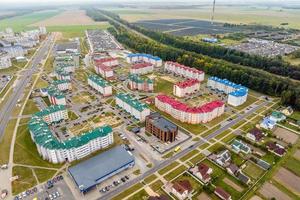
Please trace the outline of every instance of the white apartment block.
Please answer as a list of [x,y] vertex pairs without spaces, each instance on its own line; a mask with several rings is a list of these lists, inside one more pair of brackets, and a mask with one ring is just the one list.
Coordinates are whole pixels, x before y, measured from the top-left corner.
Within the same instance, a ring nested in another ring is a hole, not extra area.
[[119,63],[118,59],[109,57],[104,57],[106,58],[94,58],[95,65],[96,64],[102,64],[108,67],[114,67],[119,65]]
[[95,68],[96,73],[101,75],[103,78],[108,79],[113,77],[114,75],[114,71],[112,70],[113,69],[109,67],[102,64],[98,64],[94,66]]
[[174,84],[173,87],[173,94],[176,96],[181,98],[194,93],[198,91],[199,91],[200,87],[200,81],[199,81],[196,79],[190,79]]
[[131,96],[129,94],[119,93],[116,96],[115,101],[116,99],[116,105],[121,108],[123,109],[135,118],[140,121],[145,121],[146,116],[150,115],[150,111],[149,107],[145,104],[135,99]]
[[93,88],[99,92],[104,96],[111,96],[112,94],[112,87],[108,82],[96,75],[90,75],[88,78],[88,85],[89,85]]
[[204,79],[205,74],[203,71],[195,69],[195,68],[188,67],[175,62],[173,62],[167,61],[169,62],[165,62],[164,69],[165,71],[173,73],[173,74],[181,76],[187,78],[192,79],[196,79],[199,81],[203,81]]

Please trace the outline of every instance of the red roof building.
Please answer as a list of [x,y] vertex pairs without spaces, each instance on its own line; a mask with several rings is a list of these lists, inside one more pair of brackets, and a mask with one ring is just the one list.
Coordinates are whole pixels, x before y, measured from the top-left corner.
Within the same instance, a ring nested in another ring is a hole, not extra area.
[[188,67],[184,65],[179,64],[179,63],[169,61],[165,63],[165,70],[169,72],[171,72],[177,75],[181,75],[180,76],[193,79],[198,79],[196,80],[203,81],[204,79],[204,72],[200,70],[198,70],[194,68]]
[[223,200],[231,200],[231,195],[226,192],[226,191],[219,187],[216,187],[214,192],[217,196]]
[[194,93],[200,89],[200,81],[199,81],[196,79],[187,79],[187,80],[180,82],[176,83],[173,87],[173,93],[175,96],[182,97],[186,96],[186,95]]

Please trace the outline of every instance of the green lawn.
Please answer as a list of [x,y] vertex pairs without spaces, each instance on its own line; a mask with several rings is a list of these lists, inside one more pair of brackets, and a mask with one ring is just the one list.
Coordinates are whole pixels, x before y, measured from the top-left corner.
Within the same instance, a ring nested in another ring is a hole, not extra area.
[[202,133],[204,134],[200,135],[203,137],[207,137],[208,136],[220,128],[220,125],[218,125],[214,127],[209,129],[208,131]]
[[300,120],[300,111],[294,111],[292,115],[288,117],[295,119],[296,120]]
[[156,179],[158,177],[154,174],[153,174],[149,176],[144,179],[144,182],[148,184],[149,183]]
[[102,23],[104,24],[94,25],[75,25],[57,26],[48,26],[46,27],[48,32],[60,32],[62,33],[64,38],[70,38],[79,37],[83,37],[85,34],[85,30],[90,29],[106,29],[111,26],[109,23],[105,22]]
[[40,78],[39,78],[34,88],[37,89],[44,88],[48,86],[48,83],[44,80]]
[[249,106],[258,100],[258,99],[252,96],[248,95],[247,100],[245,103],[239,106],[235,107],[237,110],[242,110],[247,107]]
[[10,147],[11,142],[13,134],[14,129],[17,121],[17,119],[14,119],[9,121],[5,129],[4,134],[0,143],[0,164],[6,164],[8,163]]
[[144,190],[142,190],[135,194],[129,197],[128,200],[132,200],[143,199],[147,199],[149,196],[147,192],[143,189]]
[[194,165],[199,162],[199,161],[205,157],[204,155],[200,153],[201,154],[199,154],[191,159],[190,162],[194,164]]
[[226,130],[221,133],[214,138],[219,139],[220,139],[225,136],[229,134],[231,131],[232,130],[227,129],[229,130]]
[[183,165],[182,165],[178,167],[163,177],[168,181],[169,181],[173,179],[180,174],[184,172],[187,168]]
[[173,169],[177,166],[179,165],[179,163],[175,161],[176,162],[174,162],[170,164],[164,168],[158,171],[159,174],[162,175],[168,172]]
[[34,12],[32,13],[5,19],[1,20],[0,21],[0,30],[4,29],[8,27],[12,28],[14,31],[18,31],[34,29],[36,27],[29,27],[28,25],[32,24],[36,22],[44,20],[53,16],[57,15],[60,11],[56,10],[46,10],[44,11]]
[[42,159],[37,150],[35,143],[32,141],[27,125],[23,125],[18,127],[16,142],[14,152],[14,163],[21,164],[31,165],[36,166],[49,167],[58,168],[62,166],[61,164],[53,164],[49,162]]
[[215,153],[220,151],[226,148],[220,143],[217,143],[207,149],[209,150],[209,151],[213,153],[214,151]]
[[39,111],[38,107],[37,107],[35,102],[31,99],[29,99],[26,104],[24,109],[22,115],[28,115],[33,114]]
[[163,186],[163,182],[161,180],[157,180],[157,181],[153,183],[150,185],[151,189],[155,192],[159,190],[161,190],[159,189]]
[[154,92],[157,93],[162,93],[168,95],[172,95],[173,93],[173,83],[166,80],[160,78],[156,78],[154,84]]
[[39,182],[42,183],[48,180],[49,179],[51,179],[57,171],[53,170],[43,169],[39,169],[38,168],[34,169],[34,170]]
[[285,167],[291,171],[298,176],[300,176],[300,161],[292,157],[290,158],[284,163],[284,167]]
[[114,200],[121,200],[128,196],[139,189],[143,187],[143,184],[142,183],[138,183],[128,189],[124,191],[118,195],[111,199]]
[[261,177],[264,172],[264,170],[255,164],[249,161],[245,164],[247,165],[243,170],[244,173],[249,176],[253,178],[253,179],[257,179]]
[[199,151],[195,149],[194,150],[190,152],[184,156],[180,158],[180,161],[184,162],[185,161],[189,159],[193,156],[197,154]]
[[26,167],[16,166],[14,167],[13,168],[13,176],[17,176],[19,177],[18,180],[13,181],[12,184],[12,191],[13,195],[19,194],[20,193],[32,187],[37,184],[36,180],[33,174],[31,169]]
[[79,118],[74,112],[69,110],[68,113],[69,119],[71,120],[75,120]]

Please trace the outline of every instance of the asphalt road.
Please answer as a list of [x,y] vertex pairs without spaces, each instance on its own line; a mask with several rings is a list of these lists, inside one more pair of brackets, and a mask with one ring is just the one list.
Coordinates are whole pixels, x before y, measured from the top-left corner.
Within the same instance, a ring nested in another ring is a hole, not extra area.
[[1,107],[0,114],[0,140],[1,142],[7,123],[8,123],[13,110],[15,107],[19,99],[22,97],[24,90],[29,82],[30,82],[33,74],[37,72],[38,68],[38,64],[44,59],[45,59],[51,46],[51,45],[54,41],[54,35],[50,35],[41,45],[41,46],[33,57],[31,62],[26,70],[22,73],[21,78],[19,78],[15,87],[13,90],[11,95],[10,95],[8,100],[2,108]]
[[104,200],[113,198],[115,196],[128,188],[141,181],[148,176],[165,167],[176,160],[183,156],[189,152],[197,148],[201,145],[205,143],[209,140],[215,137],[236,124],[259,109],[267,104],[269,102],[265,102],[261,104],[255,107],[254,107],[247,112],[241,115],[237,118],[231,121],[231,122],[217,130],[211,134],[204,138],[206,140],[200,140],[196,143],[188,148],[185,149],[176,154],[172,157],[166,160],[161,162],[140,176],[120,186],[98,198],[100,200]]

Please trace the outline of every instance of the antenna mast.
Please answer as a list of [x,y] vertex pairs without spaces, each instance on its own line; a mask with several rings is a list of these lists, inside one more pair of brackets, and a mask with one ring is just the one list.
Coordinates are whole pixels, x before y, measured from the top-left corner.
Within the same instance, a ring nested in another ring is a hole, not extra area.
[[214,22],[214,18],[215,8],[215,1],[217,0],[213,0],[213,7],[211,19],[211,24],[215,23]]

